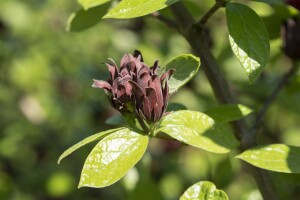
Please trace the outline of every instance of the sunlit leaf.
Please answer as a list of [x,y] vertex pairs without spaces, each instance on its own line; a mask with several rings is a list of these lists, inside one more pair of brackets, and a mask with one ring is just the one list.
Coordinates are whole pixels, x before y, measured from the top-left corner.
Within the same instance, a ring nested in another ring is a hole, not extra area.
[[252,9],[245,5],[237,3],[226,3],[226,12],[227,24],[229,32],[229,39],[231,47],[235,55],[238,59],[244,68],[251,84],[259,75],[261,73],[267,62],[269,57],[270,49],[269,39],[267,30],[264,24],[260,18]]
[[217,187],[211,182],[207,181],[202,181],[195,184],[188,188],[180,198],[180,200],[228,200],[228,197],[224,191],[215,188]]
[[99,133],[92,135],[86,138],[72,146],[65,151],[63,153],[59,158],[58,161],[58,165],[62,159],[66,157],[72,153],[76,150],[85,145],[96,140],[98,140],[104,138],[106,136],[122,129],[125,129],[123,128],[116,128],[118,129],[113,129],[105,131],[103,131]]
[[82,9],[74,13],[72,13],[68,19],[66,30],[69,32],[79,32],[87,29],[90,28],[95,25],[100,21],[102,17],[106,12],[108,8],[109,5],[107,4],[103,5],[91,8],[87,10]]
[[114,183],[124,176],[130,168],[134,166],[142,157],[147,147],[148,141],[148,136],[143,135],[132,131],[128,129],[123,129],[112,134],[106,137],[97,144],[91,152],[87,158],[83,167],[80,180],[79,187],[91,187],[100,188],[105,187]]
[[78,0],[78,3],[86,10],[90,8],[98,6],[106,3],[112,0]]
[[245,161],[257,167],[273,171],[289,173],[300,173],[300,147],[290,146],[282,144],[272,144],[268,145],[264,145],[255,147],[251,149],[245,151],[236,157]]
[[143,16],[154,12],[164,8],[180,0],[122,0],[117,6],[109,11],[103,18],[115,18],[122,19],[133,18]]
[[183,54],[173,59],[163,68],[162,68],[160,73],[162,73],[168,70],[169,69],[174,69],[176,70],[174,74],[171,77],[168,82],[169,88],[169,92],[172,93],[176,91],[194,77],[199,69],[200,65],[200,59],[190,54]]
[[164,118],[162,120],[160,125],[161,127],[157,130],[163,132],[176,139],[180,141],[198,148],[204,149],[204,150],[216,153],[227,153],[238,145],[237,141],[231,132],[230,128],[226,125],[216,125],[213,119],[206,115],[206,114],[194,111],[187,111],[177,111],[169,114]]
[[231,104],[226,105],[223,105],[213,108],[209,110],[205,111],[205,115],[206,114],[212,118],[213,118],[215,122],[220,123],[225,123],[236,120],[240,119],[248,115],[253,111],[249,108],[240,104]]

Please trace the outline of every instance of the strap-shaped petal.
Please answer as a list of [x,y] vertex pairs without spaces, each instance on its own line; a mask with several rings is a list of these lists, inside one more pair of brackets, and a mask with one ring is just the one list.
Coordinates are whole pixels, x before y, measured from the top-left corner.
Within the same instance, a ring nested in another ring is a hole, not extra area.
[[93,79],[94,83],[93,83],[92,87],[97,88],[105,89],[111,92],[112,92],[112,88],[111,85],[107,82],[106,81],[98,80]]

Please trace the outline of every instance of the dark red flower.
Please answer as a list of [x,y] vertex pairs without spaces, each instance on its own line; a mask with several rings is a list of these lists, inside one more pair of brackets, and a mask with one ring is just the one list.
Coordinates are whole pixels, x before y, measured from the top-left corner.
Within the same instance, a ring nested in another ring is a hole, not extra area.
[[167,81],[174,71],[173,69],[169,70],[161,75],[158,74],[158,61],[155,61],[154,65],[149,68],[143,61],[142,55],[139,51],[135,51],[133,55],[129,54],[125,54],[121,60],[120,67],[120,71],[114,61],[110,59],[107,65],[110,72],[110,77],[108,81],[94,80],[93,87],[105,89],[106,92],[109,97],[113,107],[123,114],[130,112],[135,114],[140,117],[148,123],[153,123],[158,121],[164,114],[168,104],[169,94],[169,89]]

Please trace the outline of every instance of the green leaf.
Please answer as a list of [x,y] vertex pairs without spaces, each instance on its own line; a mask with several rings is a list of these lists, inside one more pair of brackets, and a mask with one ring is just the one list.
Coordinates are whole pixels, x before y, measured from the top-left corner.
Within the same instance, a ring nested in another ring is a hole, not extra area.
[[76,150],[83,146],[96,140],[98,140],[104,138],[106,136],[122,129],[125,129],[123,128],[116,128],[118,129],[113,129],[105,131],[100,132],[96,134],[90,136],[77,143],[69,148],[65,151],[63,153],[59,158],[58,161],[58,165],[62,159],[66,157],[72,153]]
[[74,13],[72,13],[68,19],[66,30],[69,32],[79,32],[87,29],[90,28],[95,25],[100,21],[102,17],[106,12],[109,6],[109,4],[104,4],[106,5],[103,5],[91,8],[87,10],[84,10],[82,9]]
[[146,15],[154,12],[164,8],[180,0],[122,0],[117,6],[109,11],[103,18],[108,18],[125,19],[138,17]]
[[190,54],[183,54],[173,59],[164,67],[163,67],[159,73],[163,73],[169,69],[173,69],[177,70],[175,72],[168,81],[169,89],[170,94],[175,92],[176,91],[194,77],[199,69],[200,65],[200,59]]
[[180,200],[228,200],[228,197],[224,191],[215,188],[217,187],[211,182],[207,181],[202,181],[195,184],[188,188],[180,198]]
[[90,8],[105,4],[106,3],[112,0],[78,0],[78,3],[86,10],[88,10]]
[[157,130],[163,132],[176,139],[180,141],[198,148],[204,149],[204,150],[216,153],[226,153],[237,146],[238,142],[235,138],[231,132],[230,128],[226,125],[216,125],[213,119],[206,115],[206,114],[194,111],[177,111],[169,114],[161,120],[160,128]]
[[238,59],[245,70],[251,84],[255,78],[257,78],[262,71],[266,64],[268,60],[270,51],[270,47],[268,33],[266,28],[264,24],[258,15],[250,8],[242,4],[236,3],[226,3],[226,12],[227,24],[229,32],[229,39],[231,47],[235,55]]
[[100,188],[108,186],[114,183],[124,176],[130,168],[134,166],[142,157],[147,147],[148,143],[148,136],[143,135],[132,131],[128,129],[123,129],[112,134],[106,137],[97,144],[86,159],[81,175],[80,182],[78,187],[91,187]]
[[273,5],[280,5],[284,4],[283,1],[284,0],[251,0],[253,1],[265,3]]
[[220,123],[226,123],[228,122],[237,120],[242,118],[248,115],[253,112],[250,108],[247,107],[240,104],[235,104],[229,105],[222,105],[211,109],[204,112],[206,114],[212,118],[213,118],[215,122]]
[[187,110],[187,107],[185,105],[178,103],[169,103],[167,108],[167,112],[175,111],[182,110]]
[[290,146],[282,144],[272,144],[268,145],[264,145],[255,147],[251,149],[245,151],[236,157],[245,161],[257,167],[273,171],[289,173],[300,173],[300,147]]

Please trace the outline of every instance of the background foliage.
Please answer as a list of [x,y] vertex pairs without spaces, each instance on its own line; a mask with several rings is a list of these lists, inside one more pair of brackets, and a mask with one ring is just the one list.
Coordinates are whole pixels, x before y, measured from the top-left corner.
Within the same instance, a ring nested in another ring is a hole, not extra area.
[[[189,45],[181,36],[150,16],[128,20],[103,20],[92,28],[80,33],[66,32],[65,27],[69,30],[76,31],[81,30],[84,22],[77,21],[72,30],[66,23],[72,12],[80,9],[75,1],[33,0],[1,0],[0,7],[0,199],[18,199],[22,200],[45,199],[139,199],[177,199],[191,185],[201,180],[211,181],[219,188],[223,190],[233,199],[261,199],[253,178],[247,174],[247,169],[237,160],[233,158],[236,152],[231,152],[228,156],[211,154],[176,142],[168,142],[157,139],[152,140],[145,156],[120,182],[101,190],[88,188],[76,189],[84,159],[93,146],[86,146],[58,166],[57,158],[65,149],[81,139],[114,126],[104,125],[105,120],[116,112],[110,108],[104,92],[91,88],[93,78],[105,80],[108,74],[104,63],[109,56],[118,61],[124,53],[137,49],[142,50],[146,63],[151,64],[158,57],[162,66],[172,57],[191,52]],[[224,10],[217,12],[209,22],[213,53],[221,64],[223,73],[230,83],[230,87],[241,103],[255,109],[260,107],[262,101],[271,90],[280,77],[291,65],[290,60],[281,53],[281,40],[279,36],[279,24],[281,19],[270,6],[255,2],[248,3],[263,19],[267,26],[271,40],[271,52],[269,61],[261,76],[251,86],[239,62],[232,54],[227,36],[226,20]],[[282,142],[291,145],[299,145],[300,137],[299,117],[300,105],[300,78],[298,74],[282,92],[267,114],[262,133],[258,136],[260,144]],[[200,68],[200,73],[179,92],[171,97],[171,101],[182,103],[192,110],[204,111],[218,104],[207,81]],[[295,174],[271,173],[282,199],[293,199],[299,196],[300,176]],[[213,1],[184,0],[187,7],[198,17],[213,4]],[[170,15],[169,10],[161,10],[166,15]],[[96,12],[106,12],[96,7]],[[271,21],[276,15],[279,19]],[[252,123],[251,115],[247,120]]]

